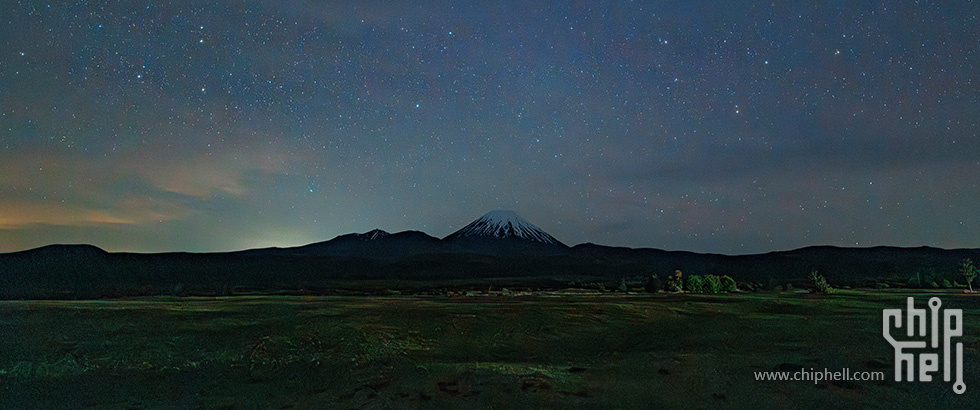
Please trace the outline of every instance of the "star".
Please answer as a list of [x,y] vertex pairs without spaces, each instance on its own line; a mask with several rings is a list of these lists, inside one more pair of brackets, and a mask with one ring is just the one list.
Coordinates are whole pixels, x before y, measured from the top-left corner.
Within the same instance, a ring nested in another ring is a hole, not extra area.
[[[603,244],[713,252],[765,252],[814,245],[876,244],[980,248],[975,229],[957,223],[974,217],[980,185],[970,174],[949,169],[975,169],[980,143],[972,113],[980,112],[980,100],[969,98],[980,64],[956,39],[980,37],[978,27],[937,2],[920,2],[915,18],[896,26],[873,2],[842,9],[804,5],[791,24],[779,24],[783,11],[766,1],[749,1],[744,9],[651,9],[629,1],[608,5],[604,17],[553,1],[535,3],[504,19],[483,5],[459,4],[418,13],[411,7],[387,2],[369,11],[356,1],[284,2],[224,8],[196,7],[186,2],[148,2],[135,9],[111,2],[92,15],[34,0],[21,0],[3,16],[42,36],[7,36],[0,59],[0,253],[82,237],[111,250],[228,250],[256,232],[296,232],[290,238],[256,238],[255,242],[283,241],[282,246],[376,227],[410,230],[430,225],[438,237],[488,207],[514,207],[534,220],[543,215],[569,243],[590,239]],[[865,200],[902,203],[875,213]],[[850,21],[846,35],[827,21]],[[315,215],[321,223],[315,226],[295,222]],[[378,203],[393,203],[394,216]],[[808,215],[792,212],[797,203]]]

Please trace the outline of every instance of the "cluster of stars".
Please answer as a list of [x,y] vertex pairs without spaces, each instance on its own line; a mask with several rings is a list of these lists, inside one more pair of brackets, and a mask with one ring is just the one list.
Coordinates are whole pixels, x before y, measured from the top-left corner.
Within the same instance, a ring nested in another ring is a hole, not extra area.
[[[284,4],[58,3],[22,0],[2,5],[0,89],[0,190],[11,209],[57,198],[69,206],[167,223],[169,232],[231,220],[246,227],[209,239],[204,231],[188,243],[162,242],[145,230],[144,242],[121,240],[115,229],[100,227],[87,242],[146,243],[141,249],[211,249],[232,246],[224,239],[275,231],[304,232],[296,242],[376,227],[388,230],[454,226],[437,218],[467,221],[491,207],[527,206],[520,212],[571,244],[585,237],[608,244],[741,253],[821,243],[971,246],[967,205],[977,198],[958,193],[978,186],[958,171],[977,165],[977,98],[977,15],[950,5],[923,3],[848,6],[798,5],[791,9],[767,2],[701,7],[679,2],[660,5],[567,3],[505,5],[406,2],[369,9],[356,2]],[[72,173],[24,175],[25,159],[104,163],[100,168]],[[0,229],[17,229],[13,243],[27,244],[33,234],[30,225],[0,218]],[[154,213],[136,214],[113,205],[115,200],[158,204]]]

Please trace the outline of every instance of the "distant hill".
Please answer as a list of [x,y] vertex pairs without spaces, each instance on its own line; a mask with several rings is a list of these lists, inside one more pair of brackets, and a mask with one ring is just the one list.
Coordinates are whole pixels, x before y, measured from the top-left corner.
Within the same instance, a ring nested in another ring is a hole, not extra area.
[[445,252],[446,247],[439,239],[418,231],[407,231],[391,234],[379,229],[360,234],[355,233],[339,236],[331,240],[292,248],[271,248],[242,251],[249,255],[270,255],[298,257],[303,256],[332,256],[355,257],[377,259],[385,259],[400,258],[420,254]]

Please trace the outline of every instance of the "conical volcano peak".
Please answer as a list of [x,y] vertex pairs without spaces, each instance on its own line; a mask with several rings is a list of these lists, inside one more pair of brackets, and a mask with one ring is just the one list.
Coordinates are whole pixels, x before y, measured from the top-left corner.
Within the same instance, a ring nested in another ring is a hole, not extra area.
[[494,221],[498,223],[504,223],[508,222],[515,223],[523,222],[527,223],[527,221],[522,218],[515,212],[511,210],[498,209],[489,212],[480,218],[486,220],[490,221]]
[[496,238],[503,239],[512,238],[555,245],[564,246],[561,242],[521,217],[516,212],[509,210],[494,210],[477,219],[458,231],[446,237],[445,240],[452,240],[486,238]]

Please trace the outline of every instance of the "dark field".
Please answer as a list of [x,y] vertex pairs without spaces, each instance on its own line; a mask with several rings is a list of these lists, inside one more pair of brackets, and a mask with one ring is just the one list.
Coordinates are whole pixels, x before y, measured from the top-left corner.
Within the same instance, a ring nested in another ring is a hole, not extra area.
[[[321,297],[275,296],[219,298],[151,298],[105,301],[0,301],[0,408],[403,408],[615,408],[684,407],[857,408],[862,407],[965,408],[976,406],[979,394],[980,297],[958,293],[842,291],[829,296],[763,293],[720,295],[549,294],[511,297]],[[930,295],[941,295],[945,307],[964,308],[965,395],[955,395],[949,382],[894,383],[892,347],[882,338],[882,308],[901,308],[910,294],[922,308]],[[754,381],[754,371],[797,370],[802,367],[820,370],[883,371],[886,381],[821,382],[803,381]]]

